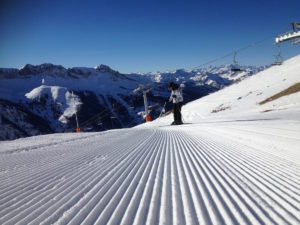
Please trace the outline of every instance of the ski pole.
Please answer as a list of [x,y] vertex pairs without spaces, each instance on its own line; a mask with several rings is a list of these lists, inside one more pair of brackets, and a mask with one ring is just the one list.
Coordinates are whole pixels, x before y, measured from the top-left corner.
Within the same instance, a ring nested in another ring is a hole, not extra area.
[[159,119],[161,117],[163,112],[165,111],[166,101],[165,101],[164,105],[159,116]]

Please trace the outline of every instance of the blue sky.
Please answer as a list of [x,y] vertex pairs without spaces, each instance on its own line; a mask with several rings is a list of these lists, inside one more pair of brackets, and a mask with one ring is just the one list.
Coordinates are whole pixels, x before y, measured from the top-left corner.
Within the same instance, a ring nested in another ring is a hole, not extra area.
[[[0,4],[0,67],[12,67],[19,68],[28,63],[33,64],[50,63],[59,64],[67,67],[80,66],[93,67],[99,64],[106,64],[121,72],[139,72],[164,71],[182,68],[192,68],[258,41],[265,40],[260,44],[238,53],[237,60],[243,65],[263,65],[271,63],[276,50],[274,43],[274,36],[278,33],[289,30],[291,21],[300,21],[300,0],[275,0],[271,1],[255,0],[234,1],[230,0],[191,1],[135,0],[102,0],[62,1],[54,0],[50,1],[38,0],[2,0]],[[295,46],[286,43],[281,46],[283,58],[288,58],[294,55],[300,54],[300,44]],[[232,63],[232,57],[230,56],[214,63],[215,65]]]

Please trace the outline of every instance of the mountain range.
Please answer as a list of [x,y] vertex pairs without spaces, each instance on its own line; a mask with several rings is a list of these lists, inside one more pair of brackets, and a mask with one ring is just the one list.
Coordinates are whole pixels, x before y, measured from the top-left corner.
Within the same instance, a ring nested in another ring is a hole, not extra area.
[[232,71],[230,65],[190,70],[180,69],[170,72],[156,72],[140,74],[136,73],[124,74],[114,70],[106,65],[100,65],[93,68],[80,67],[66,68],[60,65],[55,65],[48,63],[39,65],[25,65],[22,69],[0,68],[0,140],[6,140],[35,135],[59,132],[74,132],[77,126],[75,113],[77,114],[79,126],[83,131],[100,131],[109,129],[131,127],[142,123],[144,119],[140,115],[144,110],[143,94],[134,94],[133,90],[137,88],[140,84],[151,87],[151,91],[147,95],[151,111],[151,116],[154,120],[160,115],[162,108],[166,102],[166,111],[170,110],[172,105],[168,103],[169,96],[168,83],[172,81],[185,85],[183,93],[185,103],[202,97],[253,75],[267,67],[242,66],[241,71]]

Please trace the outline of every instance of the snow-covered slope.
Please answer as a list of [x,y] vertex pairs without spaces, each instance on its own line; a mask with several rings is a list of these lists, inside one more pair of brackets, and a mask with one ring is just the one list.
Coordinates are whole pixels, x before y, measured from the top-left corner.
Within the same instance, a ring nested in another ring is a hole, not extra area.
[[[280,145],[268,153],[265,149],[280,142],[292,142],[299,147],[299,121],[294,130],[290,127],[283,137],[276,126],[272,129],[268,123],[261,125],[251,122],[240,124],[217,125],[205,124],[194,126],[186,125],[179,127],[169,127],[153,129],[132,129],[116,130],[99,133],[52,135],[40,136],[2,143],[0,154],[1,181],[0,204],[0,224],[150,224],[299,224],[300,168],[299,155],[293,155],[294,162],[286,157],[285,146]],[[239,128],[247,126],[247,130],[240,130],[238,137],[229,137],[233,128]],[[252,144],[248,144],[240,138],[251,136]],[[265,145],[258,144],[256,140],[263,141]],[[289,151],[296,151],[295,147]]]
[[[286,119],[291,118],[299,118],[300,102],[300,93],[296,86],[300,83],[300,55],[286,61],[280,66],[273,66],[251,77],[247,78],[241,82],[236,83],[221,90],[198,100],[189,103],[184,106],[182,110],[183,118],[186,123],[195,123],[205,121],[249,119],[257,119],[270,118],[274,119],[279,118]],[[172,115],[152,122],[151,126],[160,125],[163,123],[167,124],[172,121]],[[294,86],[298,91],[287,94],[280,94],[283,91]],[[279,98],[272,97],[279,94]],[[268,99],[270,99],[265,104],[264,101]],[[270,100],[271,97],[275,99]]]
[[[299,92],[290,91],[264,104],[257,104],[287,89],[299,81],[299,68],[300,56],[285,62],[282,66],[270,68],[266,71],[220,91],[183,106],[183,117],[187,124],[179,126],[169,126],[171,115],[137,127],[96,133],[64,134],[45,135],[10,141],[2,141],[0,147],[0,224],[137,224],[267,224],[300,224],[300,143]],[[229,104],[222,110],[219,106],[225,102]],[[246,95],[257,90],[261,92]]]

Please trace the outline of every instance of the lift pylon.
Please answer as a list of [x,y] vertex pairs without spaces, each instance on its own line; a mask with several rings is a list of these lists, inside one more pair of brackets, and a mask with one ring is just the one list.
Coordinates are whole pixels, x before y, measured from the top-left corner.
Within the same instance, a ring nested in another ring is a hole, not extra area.
[[151,120],[151,118],[149,114],[150,114],[149,109],[147,98],[147,94],[151,89],[152,91],[152,87],[153,86],[149,85],[145,87],[145,86],[141,84],[133,91],[134,93],[135,94],[136,94],[140,92],[144,93],[143,94],[145,108],[145,112],[143,113],[146,120],[146,122],[152,121]]

